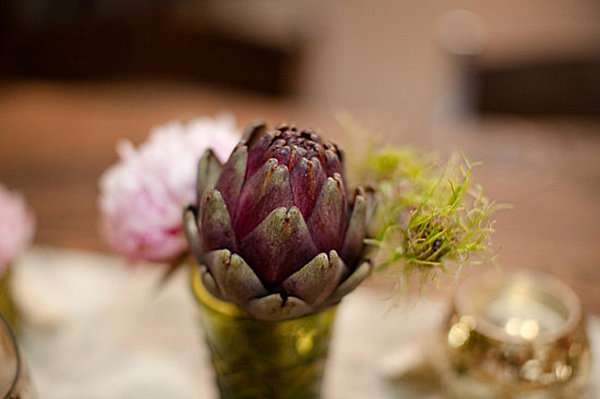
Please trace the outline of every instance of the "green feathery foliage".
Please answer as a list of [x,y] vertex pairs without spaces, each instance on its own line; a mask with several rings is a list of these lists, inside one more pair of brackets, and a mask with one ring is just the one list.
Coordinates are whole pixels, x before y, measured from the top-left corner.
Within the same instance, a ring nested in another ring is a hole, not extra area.
[[471,164],[465,156],[452,158],[445,166],[441,166],[436,156],[415,149],[390,147],[377,151],[373,145],[350,174],[355,174],[363,185],[376,188],[377,208],[367,243],[372,248],[375,271],[391,273],[398,278],[397,286],[401,290],[405,290],[416,276],[422,289],[427,283],[438,280],[439,273],[454,275],[465,265],[475,265],[493,261],[494,253],[491,248],[491,237],[494,222],[490,217],[499,207],[484,196],[481,186],[472,183],[472,170],[475,165]]

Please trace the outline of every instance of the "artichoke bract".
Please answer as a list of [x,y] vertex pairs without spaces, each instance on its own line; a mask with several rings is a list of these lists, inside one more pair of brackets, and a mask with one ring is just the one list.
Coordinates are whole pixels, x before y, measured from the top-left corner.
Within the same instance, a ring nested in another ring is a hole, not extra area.
[[197,182],[198,198],[197,205],[191,205],[184,211],[184,229],[192,250],[199,262],[204,286],[215,297],[239,305],[254,317],[266,320],[281,320],[303,316],[337,303],[345,295],[358,286],[371,271],[371,264],[363,255],[363,242],[367,230],[369,197],[362,188],[357,188],[352,196],[348,195],[344,174],[342,153],[335,144],[324,141],[312,130],[300,130],[291,125],[282,124],[269,131],[263,123],[255,123],[247,128],[242,139],[223,166],[209,149],[199,161]]

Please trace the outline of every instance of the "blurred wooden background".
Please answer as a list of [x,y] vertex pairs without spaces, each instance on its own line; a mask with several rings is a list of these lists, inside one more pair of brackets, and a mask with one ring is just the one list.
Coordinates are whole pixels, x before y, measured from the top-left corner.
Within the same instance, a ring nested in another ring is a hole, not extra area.
[[124,137],[140,144],[154,125],[230,110],[237,116],[240,126],[260,117],[272,124],[284,120],[320,128],[343,143],[345,139],[333,114],[339,106],[350,112],[361,125],[381,134],[388,142],[421,146],[445,155],[463,148],[470,158],[484,162],[475,172],[490,198],[515,205],[513,210],[498,213],[495,242],[500,249],[500,264],[509,267],[529,267],[549,271],[572,285],[583,299],[586,309],[600,314],[600,244],[600,122],[598,118],[600,102],[600,5],[594,0],[509,2],[399,2],[383,0],[368,5],[361,1],[250,2],[194,1],[98,1],[33,2],[5,1],[0,6],[0,181],[24,194],[38,216],[37,244],[107,251],[97,229],[97,181],[103,170],[116,160],[115,143]]
[[[128,138],[135,143],[143,142],[151,127],[175,118],[187,121],[195,116],[230,110],[238,117],[240,126],[260,116],[271,123],[284,120],[319,128],[342,143],[345,139],[330,109],[313,108],[290,101],[276,100],[260,96],[195,88],[186,85],[147,83],[65,83],[27,81],[5,84],[0,92],[0,181],[22,192],[38,215],[37,244],[98,250],[107,250],[97,230],[97,181],[103,170],[116,160],[115,145],[119,139]],[[486,194],[497,201],[512,203],[515,209],[498,213],[494,243],[500,250],[500,264],[509,267],[529,267],[549,271],[571,284],[582,297],[588,310],[600,313],[600,269],[596,263],[600,256],[600,201],[600,122],[563,119],[539,120],[491,117],[451,123],[434,129],[418,131],[403,129],[395,116],[388,113],[358,110],[350,111],[361,124],[383,134],[391,142],[419,146],[445,154],[463,149],[471,159],[484,162],[476,171],[476,178],[485,186]]]

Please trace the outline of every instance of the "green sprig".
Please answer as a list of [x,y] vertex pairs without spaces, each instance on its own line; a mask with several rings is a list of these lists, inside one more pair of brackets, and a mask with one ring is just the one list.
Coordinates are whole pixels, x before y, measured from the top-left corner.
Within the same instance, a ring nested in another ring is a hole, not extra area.
[[501,207],[485,197],[481,186],[472,182],[472,171],[475,166],[464,156],[455,156],[443,167],[435,155],[407,147],[389,147],[378,151],[372,142],[366,152],[351,149],[365,148],[365,141],[351,140],[359,134],[364,139],[364,131],[357,127],[346,113],[340,119],[351,142],[349,148],[355,161],[349,168],[357,183],[375,188],[377,204],[377,210],[365,243],[371,250],[375,271],[394,275],[398,291],[403,292],[417,279],[420,288],[438,280],[441,274],[455,276],[466,265],[476,265],[494,262],[495,254],[491,247],[491,238],[494,222],[490,216]]
[[466,264],[473,265],[491,261],[493,257],[490,242],[494,222],[490,217],[497,207],[484,196],[481,187],[471,183],[473,165],[464,156],[460,162],[453,160],[440,170],[436,158],[415,150],[390,148],[369,154],[363,173],[367,180],[378,189],[378,208],[371,236],[366,242],[374,248],[375,270],[382,271],[390,269],[400,276],[400,286],[405,286],[416,273],[422,285],[438,278],[437,273],[453,274]]

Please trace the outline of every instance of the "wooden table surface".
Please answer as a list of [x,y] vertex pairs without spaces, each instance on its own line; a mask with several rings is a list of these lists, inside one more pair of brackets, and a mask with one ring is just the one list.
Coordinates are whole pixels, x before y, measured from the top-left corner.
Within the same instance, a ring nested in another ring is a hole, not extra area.
[[[144,140],[151,127],[173,119],[188,120],[194,117],[229,110],[235,114],[241,126],[259,117],[273,124],[283,120],[320,128],[343,143],[344,138],[330,108],[182,84],[141,82],[133,83],[64,83],[37,81],[0,83],[0,182],[23,193],[38,217],[35,244],[108,251],[97,230],[97,180],[104,169],[116,160],[115,145],[119,139],[127,138],[137,144]],[[360,124],[383,134],[388,141],[419,146],[445,154],[463,149],[471,160],[480,160],[484,164],[476,169],[475,176],[484,186],[486,194],[497,201],[511,203],[514,209],[498,213],[494,243],[499,249],[501,265],[509,267],[528,267],[548,271],[570,284],[580,296],[587,311],[600,314],[600,242],[600,121],[548,120],[490,118],[430,123],[426,129],[410,122],[410,116],[383,110],[350,110]]]

